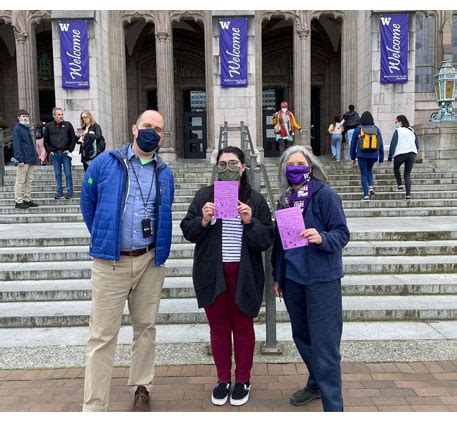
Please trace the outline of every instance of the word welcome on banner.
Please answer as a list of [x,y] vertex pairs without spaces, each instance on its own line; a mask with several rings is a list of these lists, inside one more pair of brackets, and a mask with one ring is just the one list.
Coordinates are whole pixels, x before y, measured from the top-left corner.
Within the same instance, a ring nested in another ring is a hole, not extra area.
[[221,71],[221,86],[228,87],[246,87],[248,84],[247,73],[247,18],[221,18],[219,22],[220,26],[220,49]]
[[89,65],[88,42],[88,25],[86,20],[67,20],[58,22],[60,37],[61,52],[62,72],[62,88],[67,89],[89,89]]
[[381,45],[381,84],[405,83],[408,81],[408,14],[381,14],[380,19]]

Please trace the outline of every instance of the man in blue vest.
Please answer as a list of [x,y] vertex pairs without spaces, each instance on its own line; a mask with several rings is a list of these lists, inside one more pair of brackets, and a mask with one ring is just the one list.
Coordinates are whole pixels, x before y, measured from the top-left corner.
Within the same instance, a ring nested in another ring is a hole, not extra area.
[[136,391],[132,411],[150,411],[150,397],[154,375],[155,327],[165,273],[164,264],[169,255],[171,245],[172,225],[171,211],[174,194],[174,181],[172,172],[156,153],[163,138],[164,120],[158,111],[148,110],[139,116],[132,128],[134,142],[112,151],[106,151],[94,159],[86,172],[81,191],[80,201],[83,217],[91,236],[90,254],[94,259],[91,278],[92,300],[85,378],[83,411],[106,411],[108,407],[113,360],[124,307],[127,300],[133,332],[132,359],[128,382]]
[[12,132],[14,156],[17,163],[17,172],[15,188],[15,208],[22,209],[27,209],[31,207],[39,207],[36,203],[31,200],[33,175],[35,167],[37,164],[37,156],[34,143],[30,131],[30,125],[29,114],[26,110],[20,109],[17,113],[18,122]]

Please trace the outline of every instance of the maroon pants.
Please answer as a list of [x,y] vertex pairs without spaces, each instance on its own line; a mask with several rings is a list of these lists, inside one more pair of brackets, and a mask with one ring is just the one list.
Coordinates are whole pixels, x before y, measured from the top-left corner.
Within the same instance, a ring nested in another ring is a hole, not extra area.
[[252,368],[255,343],[255,337],[253,319],[241,312],[235,302],[235,297],[239,268],[239,262],[223,263],[224,274],[227,290],[218,295],[214,302],[205,309],[210,328],[210,337],[212,352],[217,370],[219,382],[227,382],[231,380],[232,353],[232,331],[234,340],[235,360],[236,367],[235,372],[235,382],[245,383],[250,380],[250,373]]

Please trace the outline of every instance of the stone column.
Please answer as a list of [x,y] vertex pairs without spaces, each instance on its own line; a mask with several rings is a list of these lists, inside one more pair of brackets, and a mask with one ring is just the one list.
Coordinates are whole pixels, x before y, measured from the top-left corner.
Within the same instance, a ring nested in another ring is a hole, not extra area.
[[346,111],[349,104],[353,104],[356,105],[357,99],[357,32],[353,29],[357,27],[357,12],[348,10],[345,14],[344,20],[342,26],[342,41],[341,64],[341,100],[340,109],[342,114]]
[[164,160],[168,162],[176,160],[176,156],[175,99],[173,55],[173,44],[171,23],[169,18],[168,11],[157,11],[155,18],[156,56],[157,78],[157,88],[158,108],[164,119],[165,135],[160,150],[160,154]]
[[[14,26],[14,33],[16,44],[17,72],[18,82],[18,100],[19,108],[25,109],[30,113],[31,121],[34,121],[40,118],[38,95],[38,79],[37,70],[36,47],[36,38],[33,32],[34,31],[33,24],[29,24],[25,27]],[[26,13],[22,11],[17,11],[17,13]]]
[[109,11],[110,15],[109,34],[109,46],[110,52],[109,57],[110,77],[112,128],[112,147],[116,148],[121,146],[127,142],[132,138],[131,130],[127,120],[128,113],[127,110],[126,67],[125,46],[125,31],[120,11]]
[[311,120],[311,33],[308,21],[308,11],[297,11],[294,27],[294,108],[293,112],[299,125],[302,127],[302,131],[296,139],[297,144],[304,145],[311,150],[311,134],[310,130]]
[[205,51],[205,73],[206,91],[207,113],[207,145],[206,156],[209,161],[213,150],[217,148],[218,136],[214,129],[214,115],[215,111],[214,104],[213,73],[213,25],[212,12],[208,10],[204,12],[205,16],[204,27]]

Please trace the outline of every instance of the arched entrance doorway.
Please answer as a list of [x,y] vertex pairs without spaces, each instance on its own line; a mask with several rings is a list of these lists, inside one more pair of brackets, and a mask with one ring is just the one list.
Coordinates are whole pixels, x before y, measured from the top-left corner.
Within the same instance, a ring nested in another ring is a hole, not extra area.
[[330,153],[330,145],[329,136],[327,128],[335,116],[342,114],[341,105],[341,36],[342,24],[341,20],[325,15],[321,15],[311,21],[311,115],[312,135],[311,145],[314,153],[318,155],[326,154]]
[[18,86],[17,75],[16,52],[13,28],[10,24],[0,24],[0,117],[4,120],[3,124],[7,124],[11,130],[16,121],[16,112],[18,108]]

